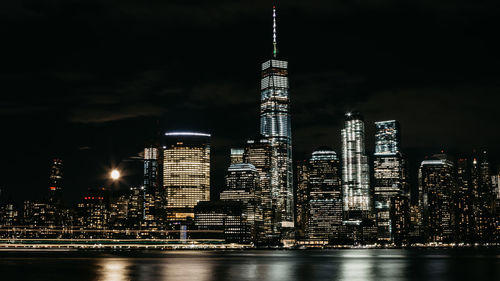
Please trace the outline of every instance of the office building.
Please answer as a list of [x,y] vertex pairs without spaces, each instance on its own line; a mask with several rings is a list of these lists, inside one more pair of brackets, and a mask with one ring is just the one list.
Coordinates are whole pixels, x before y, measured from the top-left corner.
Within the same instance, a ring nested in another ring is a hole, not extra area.
[[473,210],[473,214],[475,225],[474,231],[476,236],[475,239],[476,242],[484,243],[491,242],[495,236],[495,218],[494,214],[495,196],[491,180],[491,170],[487,152],[484,151],[478,155],[475,155],[472,162],[471,175]]
[[260,122],[260,133],[269,140],[273,150],[272,173],[271,187],[276,227],[280,233],[282,241],[286,241],[294,238],[294,208],[292,156],[292,141],[289,92],[288,71],[288,62],[277,58],[278,57],[276,29],[276,8],[273,6],[273,55],[271,59],[262,64]]
[[54,204],[60,206],[62,202],[63,182],[63,163],[61,159],[55,158],[57,159],[53,159],[50,171],[49,182],[49,203]]
[[180,132],[165,133],[163,155],[163,186],[166,193],[168,219],[173,220],[184,220],[189,217],[194,218],[194,208],[199,201],[210,201],[210,135],[202,133]]
[[370,218],[372,206],[370,198],[370,175],[368,161],[365,151],[365,130],[363,118],[359,113],[347,113],[345,117],[345,123],[344,128],[341,133],[342,137],[342,166],[343,200],[344,220],[354,223],[360,224],[363,218]]
[[[390,243],[393,239],[392,225],[390,213],[391,205],[391,199],[398,195],[409,196],[409,192],[407,176],[406,162],[400,150],[400,127],[399,122],[393,120],[389,121],[375,122],[376,131],[375,138],[374,171],[374,209],[379,242],[384,243]],[[406,203],[409,201],[399,200],[400,203]]]
[[257,243],[257,232],[262,223],[261,200],[259,184],[259,174],[256,168],[252,164],[246,163],[240,163],[236,164],[231,164],[227,171],[226,180],[226,189],[220,193],[220,200],[225,201],[237,201],[242,203],[244,209],[242,214],[243,222],[247,224],[251,233],[251,240]]
[[195,206],[194,211],[195,214],[194,221],[196,227],[199,232],[195,233],[194,238],[201,237],[207,239],[220,239],[227,243],[236,243],[247,244],[251,243],[250,233],[248,227],[243,218],[243,214],[245,208],[243,202],[233,201],[213,201],[207,202],[201,201]]
[[312,153],[312,155],[307,164],[307,213],[305,233],[306,238],[309,242],[323,244],[328,244],[331,238],[333,233],[338,232],[343,220],[342,191],[340,162],[335,151],[327,147],[320,147]]
[[454,227],[453,214],[453,196],[456,189],[455,171],[455,167],[452,161],[444,154],[437,154],[425,160],[421,163],[419,171],[419,201],[420,211],[422,215],[422,222],[424,239],[428,242],[443,243],[454,241],[453,232]]
[[255,138],[247,141],[244,154],[244,162],[247,163],[252,164],[258,172],[259,181],[259,186],[257,194],[260,194],[259,199],[260,200],[259,213],[262,214],[262,222],[260,226],[258,226],[257,237],[258,244],[265,244],[267,245],[279,243],[280,234],[277,227],[275,212],[276,211],[273,207],[273,197],[271,185],[272,173],[273,147],[268,139],[260,135]]

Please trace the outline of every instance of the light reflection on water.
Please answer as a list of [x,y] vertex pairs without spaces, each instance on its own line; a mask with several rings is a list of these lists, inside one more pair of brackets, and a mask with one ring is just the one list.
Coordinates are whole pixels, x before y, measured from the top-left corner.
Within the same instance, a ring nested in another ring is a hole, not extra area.
[[100,280],[115,281],[122,280],[126,280],[130,274],[130,270],[129,268],[130,264],[130,260],[121,258],[115,259],[117,258],[106,258],[101,260],[97,263],[101,266],[98,270],[99,277],[97,278]]
[[42,253],[26,255],[0,255],[0,269],[2,280],[67,280],[71,281],[90,280],[117,281],[122,280],[222,281],[231,280],[287,281],[343,280],[347,281],[402,280],[500,280],[500,260],[497,249],[486,252],[478,250],[465,252],[450,250],[359,250],[308,251],[231,251],[226,252],[204,251],[156,252],[77,253],[59,254]]

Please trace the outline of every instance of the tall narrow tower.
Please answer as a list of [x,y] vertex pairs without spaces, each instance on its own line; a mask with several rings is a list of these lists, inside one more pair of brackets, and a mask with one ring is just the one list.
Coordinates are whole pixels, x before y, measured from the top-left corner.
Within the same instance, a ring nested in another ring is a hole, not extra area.
[[61,159],[55,158],[52,163],[50,172],[49,181],[49,202],[53,204],[61,204],[62,199],[63,183],[63,162]]
[[260,123],[260,131],[263,136],[268,138],[273,148],[271,175],[271,190],[273,205],[275,212],[275,231],[279,233],[284,240],[290,238],[293,232],[294,222],[293,213],[293,187],[291,126],[288,76],[288,62],[283,60],[277,59],[278,55],[276,25],[276,6],[273,6],[273,53],[272,58],[262,64]]
[[370,180],[368,161],[365,151],[365,131],[363,117],[358,113],[346,113],[345,126],[342,132],[342,159],[343,167],[342,171],[343,185],[343,196],[344,214],[347,221],[359,222],[370,215],[371,208],[370,195]]

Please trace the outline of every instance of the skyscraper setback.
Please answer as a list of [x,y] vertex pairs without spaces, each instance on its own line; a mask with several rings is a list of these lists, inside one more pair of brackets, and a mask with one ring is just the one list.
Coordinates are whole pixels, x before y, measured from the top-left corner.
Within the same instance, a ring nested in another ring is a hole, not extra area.
[[343,196],[344,216],[347,221],[358,222],[369,216],[371,211],[370,192],[370,177],[369,172],[368,159],[365,153],[365,130],[363,118],[360,113],[347,113],[345,117],[345,126],[342,132],[342,162]]
[[273,57],[262,64],[260,123],[260,133],[265,137],[269,139],[272,149],[271,178],[271,189],[273,208],[275,211],[275,216],[276,229],[281,232],[282,238],[289,238],[293,236],[294,218],[293,189],[292,144],[289,91],[288,74],[288,61],[276,59],[278,55],[276,29],[276,7],[273,5]]

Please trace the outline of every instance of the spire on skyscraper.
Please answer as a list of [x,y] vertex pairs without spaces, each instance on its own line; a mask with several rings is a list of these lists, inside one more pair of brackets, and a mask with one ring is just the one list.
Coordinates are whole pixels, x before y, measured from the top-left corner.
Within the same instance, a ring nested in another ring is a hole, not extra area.
[[276,19],[276,4],[274,4],[273,7],[273,57],[276,58],[277,56],[277,51],[278,53],[277,46],[277,37],[276,26],[277,28]]

